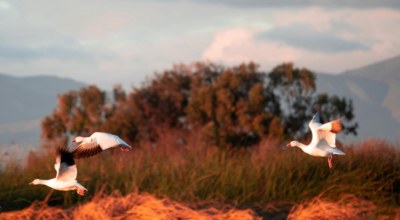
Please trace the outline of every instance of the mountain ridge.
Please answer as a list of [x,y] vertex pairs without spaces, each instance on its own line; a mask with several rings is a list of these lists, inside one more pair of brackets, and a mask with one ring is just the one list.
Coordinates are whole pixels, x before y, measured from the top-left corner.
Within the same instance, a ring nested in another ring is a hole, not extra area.
[[344,96],[353,100],[355,116],[355,120],[359,122],[359,138],[380,138],[392,141],[397,141],[400,136],[400,103],[399,99],[400,95],[400,55],[394,57],[335,75],[319,73],[317,75],[317,91]]
[[71,79],[55,76],[48,76],[42,75],[38,76],[20,77],[11,76],[0,72],[0,99],[3,104],[0,107],[0,144],[5,145],[15,142],[19,144],[25,144],[38,143],[40,132],[40,122],[44,116],[50,114],[52,110],[56,107],[57,101],[57,94],[72,90],[78,89],[85,84]]
[[[358,76],[372,80],[388,82],[390,82],[391,80],[395,80],[400,81],[400,55],[398,55],[391,58],[383,60],[364,66],[351,70],[343,72],[342,74],[345,74],[351,76]],[[385,73],[385,77],[381,77],[382,72],[384,75]]]

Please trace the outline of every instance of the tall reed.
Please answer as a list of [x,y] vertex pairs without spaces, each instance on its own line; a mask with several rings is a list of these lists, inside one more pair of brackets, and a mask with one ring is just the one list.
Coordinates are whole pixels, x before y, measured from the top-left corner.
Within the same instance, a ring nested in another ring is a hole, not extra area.
[[[83,198],[72,191],[66,192],[54,191],[48,202],[51,205],[59,205],[66,207],[76,204],[81,204],[90,200],[97,194],[110,194],[116,190],[124,195],[145,192],[161,197],[166,196],[176,201],[188,204],[197,204],[230,205],[243,208],[263,207],[272,202],[295,203],[318,196],[331,199],[340,199],[341,194],[351,194],[359,198],[368,200],[380,207],[394,207],[399,204],[400,153],[394,149],[400,146],[377,140],[368,140],[342,148],[348,155],[334,157],[333,161],[334,165],[333,169],[329,169],[326,158],[319,158],[306,155],[298,149],[282,147],[282,145],[271,140],[265,140],[251,149],[234,149],[228,150],[206,145],[196,132],[189,134],[176,131],[168,131],[155,143],[141,143],[128,153],[117,150],[110,150],[91,158],[77,160],[78,174],[77,180],[89,190]],[[0,174],[0,205],[3,211],[23,208],[30,205],[34,200],[42,201],[52,191],[44,186],[32,186],[27,184],[35,178],[51,178],[55,176],[54,163],[55,157],[51,154],[31,153],[27,159],[27,165],[23,167],[10,161]]]

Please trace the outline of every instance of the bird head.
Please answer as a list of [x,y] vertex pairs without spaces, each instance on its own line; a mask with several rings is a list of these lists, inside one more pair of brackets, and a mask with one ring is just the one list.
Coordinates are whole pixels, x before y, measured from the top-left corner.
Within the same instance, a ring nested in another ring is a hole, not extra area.
[[38,179],[36,179],[34,180],[28,184],[32,185],[36,185],[40,184],[40,180]]
[[292,141],[285,146],[290,147],[294,147],[298,146],[298,142],[296,141]]
[[78,137],[75,138],[71,141],[74,142],[79,143],[83,141],[83,137],[78,136]]

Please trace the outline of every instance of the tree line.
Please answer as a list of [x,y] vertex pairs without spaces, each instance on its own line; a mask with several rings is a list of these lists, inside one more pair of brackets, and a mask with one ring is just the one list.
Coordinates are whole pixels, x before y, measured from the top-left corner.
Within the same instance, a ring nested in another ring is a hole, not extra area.
[[341,117],[343,121],[344,133],[357,135],[357,124],[354,120],[352,101],[343,97],[322,93],[316,94],[316,74],[305,68],[297,68],[291,63],[284,63],[275,67],[268,73],[259,70],[259,66],[252,62],[235,66],[229,67],[208,62],[198,62],[189,65],[181,64],[160,73],[156,73],[153,78],[146,81],[138,88],[132,88],[131,92],[126,92],[120,85],[116,85],[111,93],[104,91],[93,85],[82,88],[78,91],[71,91],[58,95],[58,103],[56,109],[42,120],[42,137],[43,143],[59,144],[67,144],[69,137],[77,135],[88,135],[96,131],[103,131],[117,134],[129,143],[133,144],[143,141],[149,141],[156,142],[162,133],[172,129],[187,132],[193,131],[201,133],[204,140],[213,145],[220,147],[247,147],[258,143],[265,138],[272,138],[279,141],[289,138],[304,138],[308,133],[308,122],[316,111],[320,111],[324,121]]

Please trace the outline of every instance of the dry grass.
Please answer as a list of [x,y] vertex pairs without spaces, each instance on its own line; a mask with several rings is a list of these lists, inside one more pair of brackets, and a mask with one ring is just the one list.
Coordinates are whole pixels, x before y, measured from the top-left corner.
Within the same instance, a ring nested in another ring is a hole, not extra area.
[[[51,207],[44,203],[36,202],[27,208],[19,211],[0,213],[0,220],[7,219],[65,219],[88,220],[123,219],[152,220],[229,220],[260,220],[264,217],[256,215],[257,213],[250,209],[241,210],[232,208],[223,208],[219,210],[215,208],[194,209],[166,198],[160,199],[152,195],[146,193],[140,194],[133,193],[123,196],[118,193],[114,193],[110,196],[100,196],[93,198],[90,202],[65,209],[61,208]],[[400,219],[400,211],[398,211],[396,216],[378,215],[376,211],[376,205],[372,202],[358,198],[352,195],[342,195],[338,201],[330,201],[319,196],[311,200],[306,201],[293,206],[287,218],[290,220],[329,220],[333,219],[350,220],[387,219]],[[269,215],[267,219],[284,219],[286,215]]]
[[293,207],[287,219],[294,220],[300,219],[317,220],[331,220],[329,219],[357,220],[376,219],[375,212],[376,206],[372,202],[360,199],[352,195],[343,195],[339,201],[330,201],[317,197],[309,201],[303,202],[298,204]]
[[[317,158],[306,155],[299,149],[291,149],[273,140],[265,140],[251,149],[224,150],[209,145],[201,141],[200,132],[191,134],[168,131],[163,133],[157,143],[142,143],[132,151],[122,153],[118,150],[109,150],[97,156],[83,160],[77,160],[78,172],[77,180],[90,191],[82,198],[72,191],[68,192],[55,191],[49,198],[48,205],[62,207],[67,211],[59,210],[58,216],[78,217],[91,212],[83,212],[79,216],[77,211],[85,209],[98,210],[92,214],[108,217],[110,209],[98,205],[108,206],[105,202],[118,203],[111,212],[115,214],[120,212],[122,217],[130,210],[131,215],[138,212],[142,207],[132,210],[125,207],[131,207],[131,200],[126,204],[118,197],[106,197],[117,190],[123,196],[129,196],[148,193],[159,198],[169,197],[174,202],[162,200],[163,207],[167,206],[182,209],[184,203],[196,208],[212,207],[224,210],[225,204],[236,208],[256,210],[262,216],[269,205],[278,203],[295,204],[304,201],[309,201],[319,195],[319,201],[340,201],[342,194],[350,194],[374,203],[377,215],[394,213],[400,203],[400,161],[399,144],[376,140],[368,140],[344,147],[347,156],[335,157],[333,169],[329,169],[325,158]],[[44,201],[50,190],[47,186],[32,186],[27,184],[37,177],[45,179],[54,177],[54,154],[45,154],[31,153],[26,161],[27,167],[13,161],[5,162],[5,169],[0,169],[0,206],[3,212],[22,209],[21,216],[45,216],[56,211],[49,208],[39,213],[36,201]],[[195,216],[203,211],[192,211],[189,216]],[[287,207],[284,213],[286,217],[291,207]],[[228,211],[224,215],[231,216],[235,214]],[[97,195],[103,195],[104,201]],[[208,215],[214,211],[207,210]],[[140,202],[135,196],[135,201]]]
[[169,199],[159,199],[149,194],[136,194],[132,193],[125,196],[115,195],[95,198],[91,201],[83,205],[66,209],[50,207],[45,204],[35,203],[29,207],[20,211],[9,212],[0,214],[0,219],[66,219],[89,220],[118,219],[158,220],[171,220],[176,219],[195,220],[234,220],[239,219],[246,220],[261,219],[261,217],[257,217],[255,213],[250,209],[242,210],[233,209],[225,210],[219,210],[212,208],[197,210],[192,209],[187,206],[174,202]]

